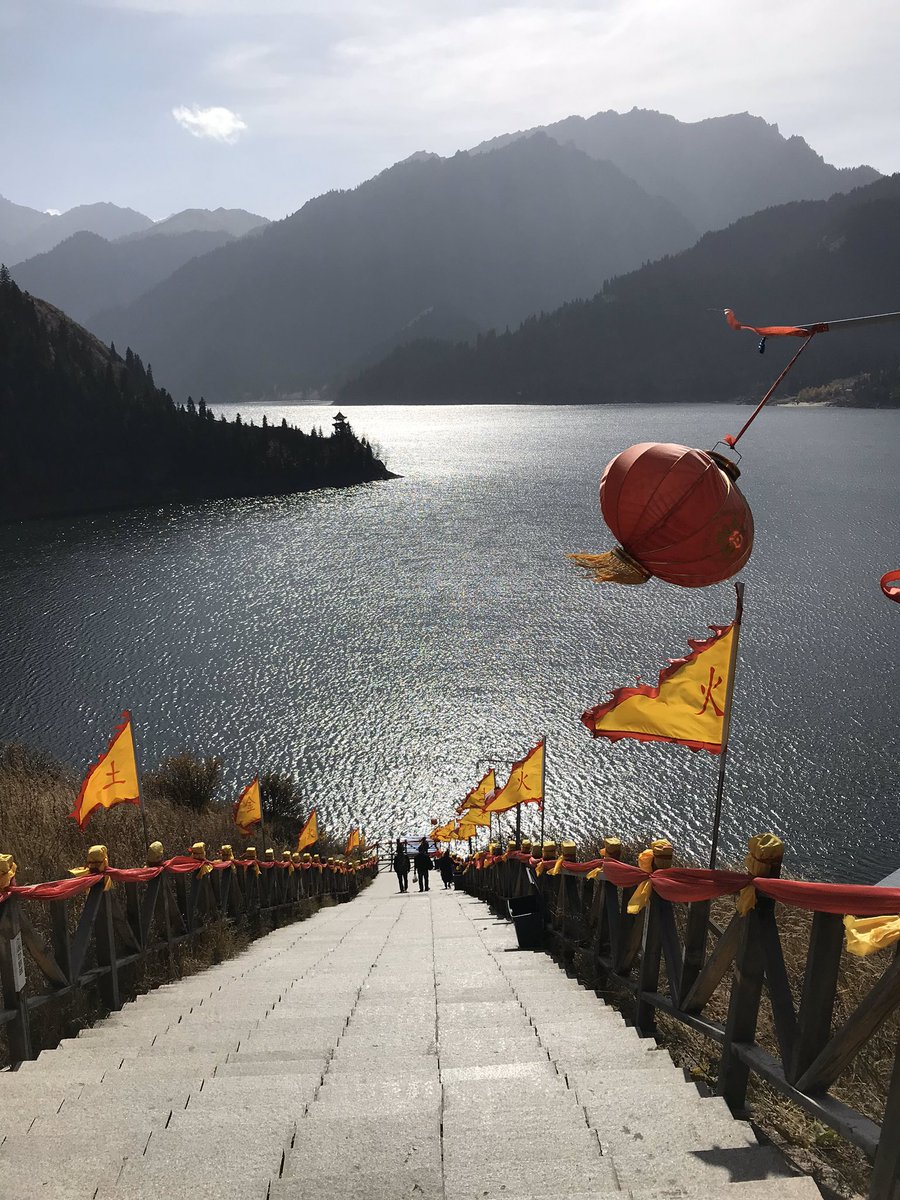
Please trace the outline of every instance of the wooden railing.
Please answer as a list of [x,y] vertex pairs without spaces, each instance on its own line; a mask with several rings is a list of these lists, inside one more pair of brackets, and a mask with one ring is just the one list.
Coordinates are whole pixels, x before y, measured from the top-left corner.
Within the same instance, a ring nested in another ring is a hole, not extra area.
[[149,880],[119,878],[111,888],[104,888],[102,879],[78,896],[54,899],[32,898],[24,894],[7,894],[0,906],[0,1032],[5,1032],[10,1065],[37,1057],[32,1031],[35,1010],[76,998],[83,989],[96,988],[103,1008],[116,1011],[123,1003],[122,972],[132,965],[159,955],[169,978],[177,978],[175,949],[223,921],[256,934],[309,915],[326,897],[338,902],[352,899],[377,871],[377,861],[349,871],[314,866],[289,870],[282,862],[257,863],[234,862],[226,869],[202,870],[162,871]]
[[[889,1016],[900,1008],[900,952],[885,952],[886,969],[844,1022],[832,1028],[845,932],[840,914],[813,912],[798,1004],[792,991],[773,900],[761,894],[746,916],[735,912],[721,929],[712,923],[710,900],[676,904],[653,891],[645,908],[634,916],[626,911],[635,888],[615,886],[600,874],[589,880],[584,872],[537,873],[526,855],[509,854],[478,870],[471,866],[462,878],[465,889],[505,914],[507,898],[534,896],[545,930],[546,944],[567,966],[577,962],[599,990],[625,990],[631,998],[630,1014],[641,1035],[654,1035],[659,1012],[697,1031],[720,1049],[717,1089],[736,1115],[744,1113],[750,1074],[763,1080],[843,1138],[861,1149],[873,1163],[869,1200],[899,1200],[900,1185],[900,1043],[895,1052],[881,1125],[828,1093],[829,1089]],[[764,996],[771,1007],[778,1050],[765,1049],[757,1040],[758,1017]],[[717,1021],[707,1010],[715,993],[726,1019]],[[727,1010],[724,1006],[720,985],[727,990]]]

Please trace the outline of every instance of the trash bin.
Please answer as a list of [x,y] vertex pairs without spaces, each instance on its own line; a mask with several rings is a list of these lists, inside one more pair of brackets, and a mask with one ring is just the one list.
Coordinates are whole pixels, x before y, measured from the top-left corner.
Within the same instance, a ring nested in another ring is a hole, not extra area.
[[464,890],[464,874],[461,872],[455,872],[453,878],[453,885],[455,890]]
[[544,938],[544,925],[541,910],[541,902],[539,896],[524,896],[526,897],[509,898],[506,902],[510,918],[513,922],[519,946],[523,949],[536,949],[542,945]]

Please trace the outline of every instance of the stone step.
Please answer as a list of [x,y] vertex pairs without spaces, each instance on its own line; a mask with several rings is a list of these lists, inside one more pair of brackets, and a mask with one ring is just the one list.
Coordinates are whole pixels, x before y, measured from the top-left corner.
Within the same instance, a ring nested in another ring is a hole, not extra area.
[[307,1176],[299,1175],[279,1179],[272,1184],[268,1200],[445,1200],[444,1184],[441,1172],[437,1169],[407,1170],[400,1164],[394,1164],[389,1171],[347,1172],[341,1170],[339,1164],[334,1164],[331,1174]]
[[[601,1194],[594,1192],[565,1192],[565,1200],[821,1200],[821,1193],[812,1180],[807,1177],[759,1182],[734,1183],[697,1190],[689,1185],[674,1191],[670,1189],[646,1191],[628,1188]],[[551,1186],[541,1191],[511,1192],[502,1186],[497,1188],[466,1192],[447,1191],[445,1200],[545,1200],[560,1196],[559,1189]]]
[[726,1148],[711,1147],[694,1150],[682,1150],[671,1143],[667,1146],[658,1146],[652,1143],[628,1148],[618,1147],[611,1156],[621,1186],[644,1191],[675,1189],[682,1187],[705,1188],[711,1192],[728,1184],[744,1182],[780,1181],[797,1175],[774,1147],[752,1144]]
[[99,1185],[112,1183],[129,1160],[140,1156],[147,1139],[144,1135],[111,1136],[100,1143],[87,1141],[75,1146],[68,1134],[57,1137],[31,1137],[27,1134],[13,1138],[7,1138],[0,1147],[0,1179],[14,1183],[9,1200],[55,1200],[60,1196],[90,1200]]
[[476,1192],[489,1195],[492,1190],[504,1189],[503,1194],[513,1194],[517,1191],[555,1190],[556,1194],[569,1195],[572,1191],[601,1192],[616,1192],[618,1181],[611,1162],[600,1157],[598,1153],[588,1159],[582,1158],[578,1161],[532,1161],[529,1157],[522,1161],[496,1165],[477,1163],[445,1163],[444,1178],[447,1197],[459,1192]]

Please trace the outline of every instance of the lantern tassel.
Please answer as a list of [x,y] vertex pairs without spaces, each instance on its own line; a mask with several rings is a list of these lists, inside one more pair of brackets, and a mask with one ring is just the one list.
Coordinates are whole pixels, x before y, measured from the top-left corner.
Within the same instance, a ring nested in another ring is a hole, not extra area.
[[622,585],[640,585],[646,583],[652,574],[644,568],[621,547],[616,548],[603,554],[574,553],[567,556],[571,561],[591,574],[594,581],[599,583],[610,582]]

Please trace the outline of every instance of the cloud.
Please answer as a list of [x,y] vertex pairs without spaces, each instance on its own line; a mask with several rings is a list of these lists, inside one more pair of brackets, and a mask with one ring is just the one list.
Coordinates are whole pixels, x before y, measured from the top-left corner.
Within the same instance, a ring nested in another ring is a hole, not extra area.
[[207,138],[229,144],[236,142],[241,133],[247,129],[247,125],[238,114],[225,107],[213,106],[207,108],[179,106],[172,109],[172,115],[177,122],[193,136],[199,138]]
[[[777,0],[758,0],[755,19],[724,19],[722,0],[695,0],[688,21],[680,0],[406,0],[335,0],[328,22],[269,22],[265,45],[226,34],[205,61],[205,85],[235,95],[271,137],[295,138],[298,128],[348,146],[354,139],[364,152],[379,146],[384,160],[424,147],[446,153],[495,134],[607,108],[653,107],[688,121],[747,109],[781,125],[783,132],[805,134],[825,157],[836,154],[836,131],[843,122],[855,135],[839,157],[850,163],[866,157],[874,113],[890,129],[887,109],[875,101],[875,81],[894,95],[889,58],[896,46],[885,30],[898,28],[892,0],[871,0],[884,19],[873,27],[846,6],[835,10],[827,23],[816,19],[821,0],[798,0],[786,8]],[[296,0],[309,15],[318,6],[315,0]],[[227,0],[180,0],[213,4]]]

